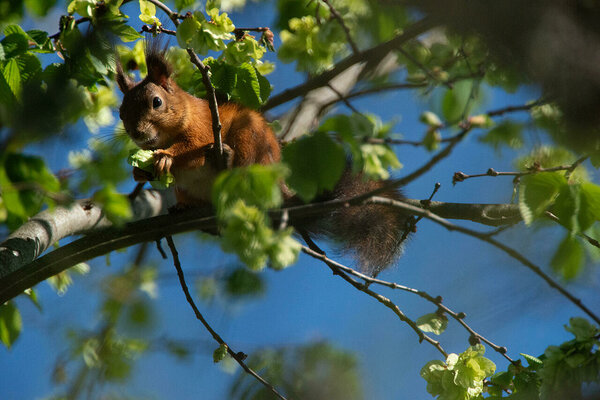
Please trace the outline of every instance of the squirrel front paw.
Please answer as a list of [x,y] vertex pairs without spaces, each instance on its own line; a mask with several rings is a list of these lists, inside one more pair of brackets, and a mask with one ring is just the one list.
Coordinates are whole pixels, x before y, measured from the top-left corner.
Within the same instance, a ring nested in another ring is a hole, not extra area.
[[165,150],[159,149],[154,152],[154,167],[156,176],[161,176],[170,173],[171,168],[173,163],[173,156],[170,152]]

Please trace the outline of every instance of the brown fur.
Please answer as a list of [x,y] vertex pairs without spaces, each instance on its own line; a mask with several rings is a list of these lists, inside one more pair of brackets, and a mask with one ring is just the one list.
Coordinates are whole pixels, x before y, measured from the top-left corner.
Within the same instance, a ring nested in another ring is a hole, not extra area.
[[[211,201],[210,191],[218,170],[212,158],[213,135],[211,114],[207,101],[194,97],[178,87],[171,77],[171,67],[166,61],[163,53],[154,46],[147,50],[148,76],[136,85],[117,65],[117,82],[124,94],[120,115],[126,130],[140,148],[155,150],[155,168],[158,175],[169,171],[175,176],[178,205],[205,205]],[[406,215],[384,206],[369,205],[361,207],[352,207],[339,209],[321,218],[305,221],[299,227],[301,231],[326,235],[340,242],[342,250],[354,253],[361,271],[374,275],[392,263],[400,253],[402,234],[406,226]],[[280,150],[278,140],[260,113],[236,104],[227,103],[218,106],[222,130],[223,144],[228,153],[229,167],[246,166],[254,164],[269,164],[280,161]],[[362,176],[353,175],[348,168],[333,192],[326,194],[321,200],[353,197],[381,187],[381,182],[365,180]],[[399,201],[403,198],[398,190],[390,190],[382,195]],[[297,198],[290,198],[287,188],[283,185],[284,194],[291,204],[300,202]],[[161,106],[154,107],[155,98],[160,98]]]
[[[214,140],[211,121],[211,114],[207,101],[193,96],[181,89],[171,77],[172,69],[164,57],[163,52],[151,47],[147,52],[148,76],[136,85],[123,71],[121,67],[117,67],[117,82],[124,95],[123,102],[120,108],[120,116],[128,133],[137,145],[143,149],[155,150],[156,171],[159,175],[170,171],[175,176],[178,204],[199,205],[210,201],[210,189],[218,171],[214,163],[207,162]],[[268,164],[280,161],[280,149],[277,139],[260,113],[236,104],[228,103],[219,105],[218,109],[222,128],[221,133],[224,146],[230,154],[230,167],[245,166],[257,163]],[[152,107],[156,97],[162,104],[157,108]]]

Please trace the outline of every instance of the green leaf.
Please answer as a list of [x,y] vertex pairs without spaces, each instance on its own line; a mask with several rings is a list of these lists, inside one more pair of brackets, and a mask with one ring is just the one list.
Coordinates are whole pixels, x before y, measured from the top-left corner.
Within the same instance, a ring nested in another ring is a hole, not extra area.
[[20,313],[13,302],[10,301],[0,306],[0,340],[7,348],[11,347],[20,335],[22,328],[22,321]]
[[591,227],[595,222],[600,220],[600,186],[589,182],[583,182],[580,187],[580,208],[578,218],[579,225],[581,230],[585,231]]
[[431,128],[427,130],[427,131],[424,138],[423,139],[423,143],[425,147],[428,151],[433,151],[437,149],[438,148],[442,138],[439,130],[437,129]]
[[234,91],[237,86],[237,78],[238,68],[234,66],[221,61],[211,60],[208,64],[211,69],[211,82],[215,88],[217,90],[230,97],[234,96]]
[[21,91],[21,75],[17,61],[15,58],[11,58],[5,65],[2,71],[5,80],[8,84],[13,94],[18,99]]
[[566,330],[574,335],[576,339],[581,341],[594,340],[594,337],[599,333],[599,329],[588,321],[587,319],[580,317],[574,317],[569,319],[569,325],[564,326]]
[[[154,153],[152,150],[132,149],[130,152],[127,160],[129,164],[150,173],[154,174]],[[153,188],[163,190],[173,185],[175,180],[173,175],[170,173],[160,175],[158,180],[148,181]]]
[[559,274],[563,279],[568,280],[575,278],[581,271],[583,267],[585,258],[584,249],[582,245],[578,239],[569,234],[563,239],[551,261],[551,266],[555,273]]
[[188,17],[181,22],[177,28],[176,36],[179,44],[181,48],[188,48],[189,44],[193,38],[200,29],[202,25],[193,17]]
[[243,267],[237,268],[225,277],[225,289],[227,293],[233,296],[255,296],[263,294],[265,291],[265,283],[259,275]]
[[43,17],[47,15],[48,11],[56,4],[56,0],[25,0],[24,2],[27,9],[31,11],[35,15],[39,17]]
[[108,184],[103,188],[95,193],[92,198],[93,200],[101,205],[104,213],[109,220],[115,224],[120,225],[132,218],[131,206],[127,196],[118,193],[112,184]]
[[139,0],[140,8],[140,14],[139,19],[143,22],[150,25],[155,24],[159,27],[161,24],[160,20],[156,16],[156,8],[154,4],[147,0]]
[[176,7],[178,11],[180,11],[191,6],[195,3],[195,0],[175,0],[175,7]]
[[493,375],[490,379],[491,383],[495,385],[499,386],[504,389],[508,389],[513,379],[513,374],[509,372],[505,371],[503,372],[499,372]]
[[226,344],[221,344],[213,353],[213,359],[214,363],[217,363],[221,361],[227,356],[228,352],[228,348]]
[[119,24],[111,30],[120,37],[123,42],[131,42],[139,39],[144,37],[136,31],[132,26],[125,24]]
[[444,95],[442,101],[442,113],[447,122],[454,123],[461,121],[469,112],[469,101],[473,87],[473,82],[468,80],[456,82],[453,89],[448,89]]
[[212,193],[212,199],[217,211],[218,215],[222,215],[227,212],[229,208],[239,200],[243,200],[248,206],[254,206],[260,209],[267,209],[274,208],[280,205],[282,200],[280,188],[278,182],[284,177],[287,172],[283,166],[278,164],[264,165],[255,164],[244,168],[237,168],[225,171],[219,175],[213,186]]
[[521,357],[522,356],[528,361],[529,367],[532,367],[535,371],[543,366],[543,361],[538,358],[524,353],[520,353]]
[[256,70],[252,65],[245,63],[238,67],[237,73],[238,81],[236,86],[236,90],[242,103],[243,104],[251,108],[258,108],[262,103],[260,85]]
[[519,195],[519,208],[524,221],[527,225],[531,224],[533,220],[543,214],[554,201],[558,195],[562,186],[567,184],[566,180],[561,173],[542,173],[524,176],[521,180]]
[[267,225],[267,219],[264,213],[254,206],[248,206],[241,200],[237,200],[234,204],[227,208],[220,220],[226,225],[221,230],[222,237],[221,246],[224,251],[235,253],[243,263],[247,265],[250,269],[256,271],[261,270],[265,267],[268,260],[268,250],[272,243],[273,232]]
[[580,185],[573,185],[565,184],[560,187],[559,193],[552,207],[552,212],[558,217],[561,224],[571,231],[576,232],[580,231],[578,220],[578,216],[580,209]]
[[287,181],[291,187],[304,201],[309,202],[318,194],[326,190],[332,190],[340,178],[345,168],[345,154],[343,148],[332,140],[328,135],[322,132],[318,132],[313,135],[302,138],[286,146],[283,150],[283,160],[291,167],[291,174]]
[[293,228],[289,228],[282,231],[278,231],[273,234],[272,243],[268,250],[270,262],[269,266],[276,270],[281,270],[296,262],[302,246],[296,240],[292,238]]
[[8,25],[4,30],[5,37],[3,38],[1,42],[4,52],[6,60],[18,55],[26,52],[29,48],[29,37],[25,31],[17,25]]
[[444,314],[440,315],[437,313],[429,313],[418,318],[416,321],[417,326],[424,332],[430,332],[439,335],[444,332],[448,324],[448,319]]
[[497,150],[502,146],[507,146],[513,149],[517,149],[523,146],[522,130],[523,128],[522,124],[516,123],[508,120],[501,123],[494,128],[490,130],[483,136],[478,139],[482,142],[490,145]]
[[590,161],[592,165],[596,168],[600,168],[600,151],[594,151],[590,156]]
[[432,127],[437,128],[438,128],[444,125],[443,124],[439,117],[434,113],[430,111],[424,111],[420,116],[420,121]]

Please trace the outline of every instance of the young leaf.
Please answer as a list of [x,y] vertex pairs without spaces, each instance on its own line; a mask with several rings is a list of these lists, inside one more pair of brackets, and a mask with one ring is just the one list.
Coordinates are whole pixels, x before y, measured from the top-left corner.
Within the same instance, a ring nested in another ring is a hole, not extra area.
[[451,123],[455,123],[462,119],[464,115],[468,114],[468,109],[469,101],[473,87],[473,82],[467,80],[456,83],[453,89],[448,89],[445,94],[442,100],[442,112],[445,119]]
[[307,202],[311,200],[318,194],[326,190],[332,190],[344,171],[345,165],[345,154],[343,148],[323,132],[318,132],[311,136],[303,138],[287,145],[283,150],[283,160],[291,167],[291,174],[287,181],[303,200]]
[[160,27],[161,22],[156,16],[156,8],[154,4],[147,0],[139,0],[140,8],[140,14],[139,19],[143,22],[150,25],[155,24]]
[[16,58],[11,58],[6,64],[3,69],[2,72],[5,80],[8,84],[14,96],[18,99],[21,89],[21,75]]
[[581,271],[583,267],[585,258],[583,246],[577,238],[569,234],[568,233],[559,246],[551,261],[551,266],[554,272],[562,276],[566,280],[574,279]]
[[523,143],[522,133],[523,125],[509,121],[504,121],[489,131],[479,139],[482,143],[490,144],[496,151],[503,145],[516,149],[522,147]]
[[524,221],[528,225],[536,218],[542,214],[555,200],[562,186],[566,184],[566,180],[562,174],[558,173],[539,173],[541,174],[529,175],[522,178],[519,194],[519,208]]
[[440,315],[437,313],[429,313],[418,318],[416,321],[417,326],[424,332],[430,332],[439,335],[444,332],[448,324],[448,318],[444,315]]
[[9,349],[19,336],[22,329],[22,321],[20,313],[12,301],[7,302],[7,303],[0,305],[0,341]]
[[543,366],[543,361],[538,358],[524,353],[520,353],[521,357],[522,355],[528,362],[530,368],[531,366],[534,370],[539,368]]
[[224,344],[221,344],[213,353],[213,360],[216,364],[217,363],[221,361],[227,356],[228,352],[228,346]]

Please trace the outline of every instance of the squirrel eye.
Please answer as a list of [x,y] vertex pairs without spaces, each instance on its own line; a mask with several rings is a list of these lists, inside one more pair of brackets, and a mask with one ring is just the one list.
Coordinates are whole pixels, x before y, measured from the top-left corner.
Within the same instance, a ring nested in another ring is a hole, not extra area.
[[161,106],[162,104],[162,100],[158,97],[154,97],[153,100],[153,108],[157,108]]

